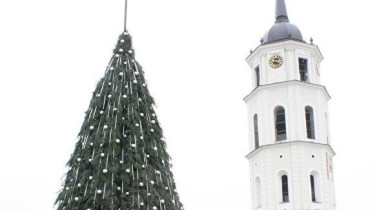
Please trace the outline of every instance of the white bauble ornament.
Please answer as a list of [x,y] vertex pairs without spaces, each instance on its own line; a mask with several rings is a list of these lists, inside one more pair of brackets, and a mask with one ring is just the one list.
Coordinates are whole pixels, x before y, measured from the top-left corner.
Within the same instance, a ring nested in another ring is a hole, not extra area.
[[129,192],[126,192],[126,195],[129,195]]
[[110,67],[110,70],[114,70],[114,67]]
[[89,180],[92,180],[94,178],[91,176],[89,176]]
[[144,113],[140,113],[140,116],[143,117],[144,115]]
[[139,124],[137,123],[134,125],[137,127],[139,127]]
[[156,116],[153,112],[152,116],[155,117]]
[[92,159],[91,158],[87,161],[92,162]]
[[131,145],[134,149],[136,146],[136,144],[131,144]]
[[107,129],[109,127],[106,125],[104,125],[104,129]]
[[157,151],[157,147],[152,148],[156,151]]
[[103,173],[105,174],[109,171],[107,169],[103,169]]
[[90,210],[92,209],[88,209],[86,210]]
[[160,174],[160,171],[156,171],[156,174]]
[[153,206],[153,210],[157,210],[157,207],[155,206]]
[[124,76],[122,75],[125,73],[121,72],[119,74],[120,76]]
[[122,33],[125,35],[126,35],[130,34],[127,32]]
[[81,185],[79,182],[77,186],[78,187],[79,187],[80,189]]
[[135,75],[139,75],[139,74],[138,70],[136,73],[135,71]]
[[163,199],[159,201],[163,204],[165,203],[165,200]]
[[113,95],[108,95],[108,98],[111,98],[112,96]]
[[104,146],[102,145],[104,144],[100,144],[100,147]]
[[126,65],[127,63],[125,60],[124,64]]
[[103,114],[104,112],[105,111],[100,111],[100,114]]
[[94,130],[94,126],[90,126],[90,130]]
[[69,187],[64,188],[67,190],[69,190]]
[[97,194],[101,194],[103,192],[101,190],[97,190]]
[[142,165],[142,168],[145,168],[145,165]]
[[93,146],[95,144],[91,143],[90,142],[90,146]]
[[77,197],[76,196],[74,200],[77,201],[80,199]]
[[146,84],[142,84],[144,88],[145,86],[146,88]]
[[136,84],[137,84],[137,80],[133,80],[133,83]]
[[116,59],[117,58],[121,56],[118,54],[115,55]]
[[141,98],[138,99],[141,103],[142,99]]
[[142,183],[143,182],[139,183],[139,186],[143,187],[145,185]]
[[154,132],[154,129],[151,129],[151,132]]
[[119,42],[124,43],[126,41],[123,39]]
[[112,109],[115,111],[117,111],[117,108]]
[[130,173],[130,169],[126,169],[126,173]]
[[142,202],[139,204],[142,206],[145,204]]
[[111,81],[110,83],[109,81],[108,85],[112,85]]
[[150,195],[151,197],[151,193],[147,193],[149,197]]
[[132,50],[129,50],[128,53],[131,54],[133,53]]
[[106,155],[103,153],[101,153],[100,156],[103,157]]
[[81,162],[81,158],[78,158],[77,161],[80,162]]
[[143,139],[145,137],[141,136],[140,135],[140,139]]
[[151,123],[154,124],[155,124],[155,120],[152,120]]
[[117,187],[117,190],[120,191],[121,189],[121,187]]
[[119,161],[121,165],[122,163],[123,165],[123,161]]
[[119,52],[123,52],[124,50],[123,49],[119,49]]
[[146,155],[147,158],[151,157],[149,156],[151,155]]
[[170,188],[166,187],[164,188],[167,190]]
[[96,97],[100,97],[100,94],[96,94]]
[[151,184],[154,184],[156,182],[152,181],[151,180]]
[[116,143],[120,143],[120,139],[116,139],[116,141],[115,139]]
[[127,95],[124,95],[121,97],[126,98],[127,98]]

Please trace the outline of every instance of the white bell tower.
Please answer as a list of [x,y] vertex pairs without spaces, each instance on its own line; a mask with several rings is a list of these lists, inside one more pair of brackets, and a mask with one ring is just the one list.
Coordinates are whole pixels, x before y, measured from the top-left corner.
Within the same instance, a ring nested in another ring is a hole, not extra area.
[[306,43],[303,39],[301,33],[297,27],[289,22],[284,0],[276,0],[276,19],[275,23],[262,39],[261,44],[246,59],[252,70],[253,78],[253,91],[244,99],[247,104],[248,112],[250,152],[247,156],[250,168],[252,210],[336,210],[334,179],[332,167],[332,159],[335,155],[330,143],[328,104],[330,97],[326,89],[320,82],[320,62],[324,59],[317,45]]

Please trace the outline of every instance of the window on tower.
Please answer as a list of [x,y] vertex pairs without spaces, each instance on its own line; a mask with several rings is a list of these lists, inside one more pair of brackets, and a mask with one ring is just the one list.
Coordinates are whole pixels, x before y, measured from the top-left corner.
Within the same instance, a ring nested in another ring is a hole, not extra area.
[[316,202],[316,197],[315,184],[315,180],[313,175],[310,175],[310,181],[311,189],[312,201],[315,202]]
[[309,106],[306,106],[305,109],[305,116],[306,124],[307,138],[311,139],[315,139],[315,134],[314,123],[314,119],[313,108]]
[[299,66],[300,80],[303,81],[307,82],[308,80],[308,72],[307,65],[308,61],[307,59],[299,58]]
[[289,202],[289,197],[288,182],[288,177],[287,175],[283,175],[281,178],[282,188],[282,201],[285,202]]
[[255,145],[255,149],[258,149],[259,147],[259,139],[258,124],[258,118],[256,113],[253,118],[254,128],[254,135]]
[[275,122],[276,140],[279,141],[286,140],[287,137],[286,132],[286,126],[285,109],[282,107],[280,106],[275,109]]
[[261,186],[260,179],[258,176],[255,181],[256,195],[255,194],[256,198],[256,206],[257,208],[261,207],[262,203],[261,205]]
[[256,86],[257,88],[260,84],[260,72],[259,67],[258,65],[255,69],[256,79]]

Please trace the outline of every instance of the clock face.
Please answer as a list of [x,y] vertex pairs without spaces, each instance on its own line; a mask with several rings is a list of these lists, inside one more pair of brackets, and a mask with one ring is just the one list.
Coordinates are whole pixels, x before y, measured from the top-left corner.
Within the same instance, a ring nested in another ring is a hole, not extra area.
[[274,55],[270,58],[269,63],[269,64],[272,68],[276,69],[282,66],[284,61],[283,62],[283,58],[279,55]]

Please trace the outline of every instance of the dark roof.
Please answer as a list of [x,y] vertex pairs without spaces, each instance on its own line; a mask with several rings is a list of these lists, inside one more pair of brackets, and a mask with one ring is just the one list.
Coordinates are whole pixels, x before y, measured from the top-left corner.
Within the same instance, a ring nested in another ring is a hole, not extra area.
[[305,42],[303,39],[302,35],[298,27],[293,24],[289,23],[289,19],[287,13],[286,5],[284,0],[276,0],[276,10],[275,19],[276,17],[275,23],[271,28],[270,30],[266,32],[262,40],[262,44],[265,44],[273,42],[288,40],[290,39],[298,41]]

